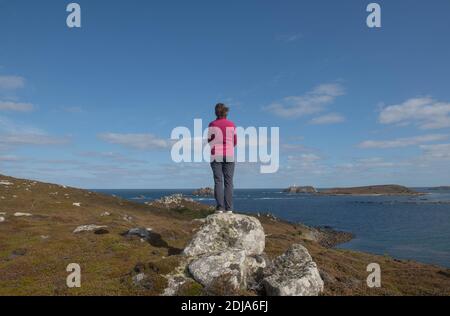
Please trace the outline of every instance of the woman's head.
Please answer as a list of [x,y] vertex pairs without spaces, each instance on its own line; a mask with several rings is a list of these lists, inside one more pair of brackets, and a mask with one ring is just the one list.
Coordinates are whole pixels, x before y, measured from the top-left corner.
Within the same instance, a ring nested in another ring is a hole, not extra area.
[[229,110],[229,108],[222,103],[218,103],[215,107],[215,113],[218,119],[222,118],[226,118],[228,114]]

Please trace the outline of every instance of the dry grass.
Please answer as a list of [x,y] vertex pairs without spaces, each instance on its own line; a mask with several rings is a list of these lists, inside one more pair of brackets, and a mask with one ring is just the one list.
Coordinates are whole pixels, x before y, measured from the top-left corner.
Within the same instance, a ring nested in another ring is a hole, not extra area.
[[[195,203],[188,203],[183,210],[173,211],[162,208],[134,203],[113,197],[72,188],[0,176],[0,181],[10,181],[13,185],[0,185],[0,212],[6,212],[6,221],[0,224],[0,295],[159,295],[167,284],[164,276],[178,265],[179,257],[174,250],[183,249],[200,224],[192,218],[210,213],[209,208]],[[266,251],[270,257],[281,254],[293,243],[301,243],[307,247],[325,277],[325,295],[450,295],[450,270],[411,262],[401,262],[386,257],[322,247],[315,239],[311,228],[260,218],[268,235]],[[121,234],[132,227],[148,227],[161,236],[162,244],[143,242],[138,238],[125,238]],[[367,276],[366,267],[371,262],[378,262],[382,268],[382,288],[375,290],[368,289],[364,282]],[[68,289],[65,284],[67,275],[66,268],[69,263],[79,263],[82,270],[82,287],[78,289]],[[131,278],[137,264],[142,264],[150,278],[151,289],[140,289],[132,285]],[[108,234],[97,235],[92,232],[74,234],[73,230],[78,226],[86,224],[107,225]],[[202,295],[198,284],[193,283],[186,286],[182,292],[192,295]],[[13,217],[14,212],[32,213],[33,217]],[[107,210],[112,216],[100,216]],[[123,216],[132,216],[130,223]],[[81,203],[80,207],[74,206],[73,203]]]

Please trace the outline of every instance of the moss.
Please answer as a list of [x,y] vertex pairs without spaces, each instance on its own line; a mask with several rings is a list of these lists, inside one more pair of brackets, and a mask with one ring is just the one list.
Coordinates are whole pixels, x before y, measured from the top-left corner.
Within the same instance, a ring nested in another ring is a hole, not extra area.
[[183,284],[178,290],[176,295],[179,296],[200,296],[204,295],[204,289],[202,285],[192,280],[189,280]]
[[172,272],[178,267],[180,262],[180,258],[177,256],[173,256],[158,260],[157,260],[149,262],[146,268],[157,273],[164,275],[166,275]]

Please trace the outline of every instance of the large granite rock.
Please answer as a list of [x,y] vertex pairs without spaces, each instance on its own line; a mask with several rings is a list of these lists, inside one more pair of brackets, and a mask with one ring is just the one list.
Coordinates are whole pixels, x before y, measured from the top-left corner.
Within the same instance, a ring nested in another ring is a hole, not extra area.
[[227,250],[220,252],[205,255],[191,262],[189,266],[189,271],[196,281],[207,287],[213,286],[214,282],[223,276],[232,288],[237,289],[246,287],[246,266],[245,268],[246,255],[244,250],[233,249],[231,250]]
[[215,282],[221,278],[225,278],[231,288],[237,289],[248,288],[255,290],[260,290],[260,286],[263,275],[263,270],[266,266],[266,260],[265,256],[258,255],[252,256],[247,256],[244,250],[232,249],[217,253],[204,255],[192,261],[189,266],[189,271],[196,281],[207,287],[213,286]]
[[265,276],[263,280],[263,285],[266,291],[267,295],[274,296],[316,296],[323,291],[324,284],[316,265],[312,259],[306,248],[298,244],[294,244],[282,255],[276,258],[271,266],[264,271]]
[[207,217],[206,221],[190,243],[184,250],[184,254],[191,256],[197,256],[205,254],[209,254],[223,251],[229,248],[243,250],[246,255],[258,255],[262,253],[265,247],[265,234],[262,225],[256,218],[238,214],[214,214]]
[[264,255],[265,241],[265,235],[261,223],[254,217],[236,214],[215,214],[207,217],[205,222],[184,251],[187,258],[187,266],[191,277],[207,288],[221,288],[224,295],[233,295],[240,289],[249,289],[261,294],[264,288],[268,295],[285,296],[310,296],[317,295],[323,291],[323,283],[316,265],[306,249],[300,245],[294,245],[283,255],[275,259],[273,263]]
[[262,275],[262,270],[266,265],[264,257],[262,256],[265,246],[265,234],[262,226],[256,218],[248,216],[236,214],[215,214],[207,217],[205,222],[189,244],[184,250],[184,254],[190,257],[191,261],[188,266],[188,270],[194,279],[205,287],[214,287],[215,284],[236,290],[245,288],[250,284],[252,288],[256,287],[257,274]]

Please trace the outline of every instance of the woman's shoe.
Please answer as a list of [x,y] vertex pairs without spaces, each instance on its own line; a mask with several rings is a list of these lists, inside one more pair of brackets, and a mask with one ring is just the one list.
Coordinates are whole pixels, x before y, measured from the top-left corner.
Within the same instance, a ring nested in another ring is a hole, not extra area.
[[228,214],[233,214],[233,211],[229,210],[225,212]]

